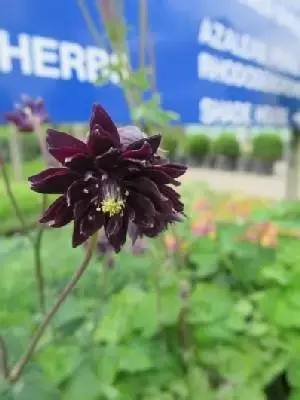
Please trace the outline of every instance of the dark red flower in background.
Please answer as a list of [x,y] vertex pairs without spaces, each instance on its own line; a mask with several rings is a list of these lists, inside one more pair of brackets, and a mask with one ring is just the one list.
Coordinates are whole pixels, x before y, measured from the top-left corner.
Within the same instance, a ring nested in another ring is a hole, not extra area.
[[36,119],[39,124],[42,124],[49,121],[49,116],[45,108],[44,100],[40,98],[32,99],[27,96],[22,96],[22,104],[17,104],[14,111],[5,113],[5,117],[7,121],[15,125],[20,132],[34,132],[34,119]]
[[170,224],[181,219],[184,207],[179,195],[170,185],[181,185],[176,179],[185,173],[187,167],[177,164],[170,163],[156,155],[161,139],[160,135],[147,137],[135,127],[125,127],[118,129],[104,109],[99,105],[94,105],[91,119],[87,144],[65,133],[49,129],[47,133],[47,144],[50,154],[63,165],[59,168],[50,168],[30,178],[32,190],[41,193],[61,194],[58,198],[46,211],[40,221],[55,227],[61,227],[74,220],[73,247],[80,245],[102,227],[111,246],[118,253],[125,242],[128,231],[133,241],[142,236],[155,237]]

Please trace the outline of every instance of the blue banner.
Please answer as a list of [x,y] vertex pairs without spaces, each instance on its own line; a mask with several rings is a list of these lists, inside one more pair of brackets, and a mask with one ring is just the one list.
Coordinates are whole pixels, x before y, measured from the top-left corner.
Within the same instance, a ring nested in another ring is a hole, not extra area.
[[[155,56],[157,85],[164,108],[178,112],[182,123],[200,123],[204,125],[271,126],[286,127],[300,108],[300,12],[296,1],[270,0],[162,0],[156,1],[148,0],[149,23]],[[76,0],[54,0],[47,2],[36,0],[2,0],[6,3],[0,15],[0,122],[4,121],[2,116],[5,111],[10,111],[23,93],[33,97],[43,96],[53,122],[84,122],[88,119],[92,102],[101,102],[119,123],[129,122],[129,112],[118,82],[118,74],[111,73],[107,84],[100,87],[93,84],[114,58],[101,43],[96,42],[87,25]],[[134,65],[137,66],[139,41],[139,0],[124,0],[126,16],[129,25],[129,46]],[[103,40],[104,36],[94,0],[88,0],[87,4]]]

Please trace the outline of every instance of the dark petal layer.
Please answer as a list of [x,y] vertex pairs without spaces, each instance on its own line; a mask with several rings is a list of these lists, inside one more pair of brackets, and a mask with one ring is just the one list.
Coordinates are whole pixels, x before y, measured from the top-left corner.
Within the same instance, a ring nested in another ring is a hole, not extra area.
[[161,165],[157,167],[154,166],[153,169],[157,169],[165,173],[173,178],[177,178],[181,176],[186,172],[187,168],[187,167],[181,164],[169,163],[167,164]]
[[175,190],[168,186],[162,185],[160,186],[160,190],[164,196],[169,198],[172,201],[173,207],[176,211],[180,213],[184,211],[184,205],[180,200],[180,196]]
[[68,188],[66,195],[67,200],[68,204],[73,205],[77,202],[82,200],[83,201],[87,202],[91,199],[91,194],[88,188],[88,184],[84,179],[80,179],[76,181]]
[[95,126],[98,125],[103,128],[103,130],[109,133],[114,139],[116,144],[120,144],[120,139],[117,127],[116,126],[104,108],[99,104],[94,104],[93,107],[92,112],[92,116],[90,122],[90,124],[91,132]]
[[155,135],[148,137],[145,135],[144,137],[131,143],[126,149],[127,150],[137,150],[141,148],[146,141],[149,145],[150,145],[152,153],[153,154],[155,154],[159,147],[161,140],[161,135]]
[[97,157],[96,158],[96,162],[95,162],[98,169],[107,171],[109,169],[116,165],[118,161],[119,157],[119,150],[114,148],[110,148],[109,150],[104,153],[104,154]]
[[73,210],[75,220],[81,220],[85,215],[88,211],[88,210],[91,206],[90,202],[88,201],[83,200],[76,202],[76,203]]
[[145,177],[140,177],[133,180],[134,181],[125,182],[125,185],[129,188],[133,188],[140,193],[147,196],[148,197],[153,201],[156,203],[159,202],[164,202],[168,200],[160,191],[158,186],[152,181],[149,179]]
[[88,238],[81,230],[80,223],[82,222],[79,220],[75,220],[74,223],[73,233],[72,240],[72,247],[75,248],[80,245],[88,239]]
[[61,194],[66,193],[68,187],[79,177],[75,172],[70,171],[66,168],[50,168],[45,170],[38,174],[30,177],[29,180],[31,183],[31,190],[41,193],[54,194]]
[[148,168],[143,171],[143,175],[149,178],[159,185],[162,184],[172,184],[175,186],[180,186],[181,183],[173,178],[169,175],[159,169],[161,167],[157,167],[155,168]]
[[111,147],[120,148],[120,139],[118,131],[116,126],[102,106],[98,105],[93,105],[93,111],[92,116],[90,122],[90,132],[87,145],[91,154],[94,155],[100,155],[107,151]]
[[136,224],[131,221],[129,221],[128,228],[128,233],[132,241],[132,246],[133,246],[138,238],[140,233],[138,228]]
[[112,148],[118,148],[114,143],[112,139],[110,134],[105,131],[101,128],[96,127],[90,135],[89,135],[87,144],[90,154],[95,157],[103,155],[107,151]]
[[86,213],[82,218],[81,220],[80,227],[82,234],[83,234],[88,237],[92,236],[95,233],[100,229],[102,228],[105,219],[103,213],[96,210],[94,205],[91,205]]
[[55,228],[64,226],[70,222],[73,218],[73,215],[72,210],[67,204],[65,196],[61,196],[53,202],[50,206],[44,213],[40,220],[41,223],[50,223],[50,226]]
[[118,253],[126,242],[127,231],[128,229],[128,217],[126,212],[123,217],[119,215],[108,219],[105,225],[105,232],[109,242],[114,249],[116,253]]
[[152,149],[153,154],[155,154],[157,151],[160,145],[162,137],[160,134],[158,134],[156,135],[150,136],[147,140],[150,145]]
[[158,215],[154,217],[153,224],[152,226],[145,226],[147,227],[141,226],[140,228],[143,234],[149,237],[155,237],[165,230],[166,228],[167,230],[168,225],[178,221],[180,221],[180,217],[176,214],[174,213],[167,216],[162,215]]
[[130,190],[130,194],[127,200],[127,204],[134,214],[134,221],[136,222],[140,222],[145,220],[150,217],[155,216],[156,212],[154,205],[149,198],[139,193]]
[[[77,153],[86,153],[87,155],[87,147],[85,143],[69,134],[52,129],[48,129],[47,132],[47,136],[46,141],[50,152],[50,149],[70,149],[77,150]],[[66,157],[76,154],[74,151],[72,154],[66,155]]]
[[83,174],[87,172],[87,171],[91,171],[95,170],[95,166],[93,160],[94,159],[90,156],[85,154],[81,154],[77,153],[76,155],[69,157],[65,158],[64,163],[65,166],[74,171],[80,173],[78,174]]
[[122,159],[126,160],[130,159],[135,160],[148,160],[151,158],[152,154],[152,150],[150,145],[146,142],[144,143],[143,143],[142,147],[136,150],[129,150],[127,149],[122,155]]

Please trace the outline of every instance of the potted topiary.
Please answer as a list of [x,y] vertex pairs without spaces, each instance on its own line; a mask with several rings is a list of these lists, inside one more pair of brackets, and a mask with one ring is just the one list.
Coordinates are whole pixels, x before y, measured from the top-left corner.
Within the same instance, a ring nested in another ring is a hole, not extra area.
[[209,137],[207,135],[203,134],[197,134],[193,135],[190,135],[187,137],[186,148],[187,153],[191,161],[197,165],[203,165],[206,157],[207,157],[210,151],[210,147],[211,141]]
[[282,158],[283,152],[283,142],[279,134],[275,134],[261,133],[253,138],[252,143],[252,153],[254,161],[254,169],[258,174],[271,175],[274,173],[274,166],[276,162]]
[[234,134],[228,133],[223,133],[217,138],[213,144],[212,149],[213,153],[216,157],[216,167],[225,170],[231,171],[236,169],[238,161],[240,154],[240,146],[239,142]]

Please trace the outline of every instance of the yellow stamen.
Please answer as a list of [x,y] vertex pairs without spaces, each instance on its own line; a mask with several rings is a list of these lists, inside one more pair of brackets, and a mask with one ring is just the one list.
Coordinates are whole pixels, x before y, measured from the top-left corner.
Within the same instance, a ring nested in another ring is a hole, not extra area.
[[118,199],[108,198],[104,200],[103,200],[97,210],[100,211],[100,210],[104,213],[110,214],[108,215],[111,217],[120,214],[122,214],[125,204],[125,201],[121,199]]

